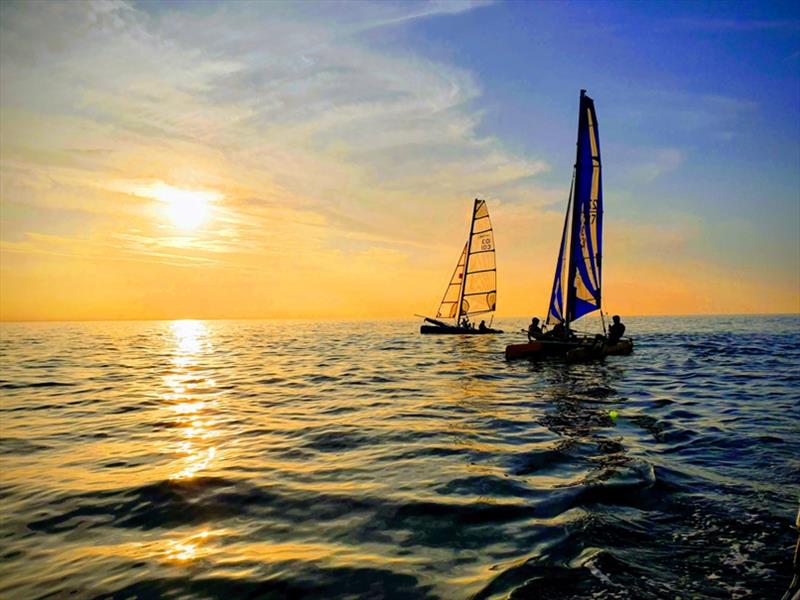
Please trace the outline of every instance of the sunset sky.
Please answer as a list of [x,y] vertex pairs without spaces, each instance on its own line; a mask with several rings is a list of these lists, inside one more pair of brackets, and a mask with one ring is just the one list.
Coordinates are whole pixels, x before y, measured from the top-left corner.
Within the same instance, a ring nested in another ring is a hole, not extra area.
[[622,314],[800,312],[800,8],[794,3],[512,2],[137,3],[117,1],[0,3],[0,319],[401,317],[434,313],[467,237],[473,198],[486,198],[495,230],[498,267],[498,316],[545,315],[574,160],[579,90],[584,87],[596,102],[602,151],[605,205],[604,308]]

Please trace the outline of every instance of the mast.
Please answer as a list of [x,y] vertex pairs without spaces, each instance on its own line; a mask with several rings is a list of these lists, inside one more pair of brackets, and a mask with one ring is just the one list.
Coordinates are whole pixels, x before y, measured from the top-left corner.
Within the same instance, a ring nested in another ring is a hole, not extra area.
[[472,240],[474,230],[475,216],[478,204],[481,201],[477,198],[474,200],[473,211],[470,222],[470,230],[467,245],[465,260],[464,270],[459,294],[457,311],[456,316],[456,326],[458,326],[462,312],[463,300],[469,265],[469,259],[471,250]]
[[[571,223],[570,227],[571,233],[569,246],[566,295],[564,310],[565,327],[568,329],[573,315],[576,292],[575,283],[575,270],[574,241],[580,232],[576,230],[580,227],[580,222],[579,213],[580,209],[578,201],[572,201],[572,208]],[[580,153],[581,127],[584,117],[583,111],[584,99],[586,92],[585,88],[580,90],[578,134],[576,142],[576,158],[574,168],[574,178],[573,199],[580,197],[579,195],[580,183],[581,178],[577,176],[578,164],[580,160]]]

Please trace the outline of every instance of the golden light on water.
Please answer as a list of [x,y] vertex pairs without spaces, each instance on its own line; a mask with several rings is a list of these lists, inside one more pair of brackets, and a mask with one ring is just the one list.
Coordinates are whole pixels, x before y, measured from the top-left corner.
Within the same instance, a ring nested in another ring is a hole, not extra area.
[[200,545],[209,538],[209,531],[202,531],[183,540],[179,541],[169,541],[163,555],[168,561],[187,562],[195,559],[204,552]]
[[176,343],[176,354],[175,359],[179,359],[190,358],[199,353],[203,348],[203,344],[206,342],[208,333],[206,326],[202,321],[188,320],[175,321],[171,324]]
[[174,355],[172,359],[173,370],[163,378],[169,391],[163,394],[163,399],[168,403],[167,408],[175,415],[181,438],[177,443],[175,451],[180,458],[178,463],[179,469],[170,475],[170,479],[190,479],[209,467],[218,455],[218,448],[209,442],[220,434],[214,428],[218,422],[208,413],[217,406],[217,400],[200,397],[214,390],[215,381],[202,375],[206,366],[202,359],[212,350],[208,330],[202,321],[185,320],[172,322],[171,327],[174,338]]

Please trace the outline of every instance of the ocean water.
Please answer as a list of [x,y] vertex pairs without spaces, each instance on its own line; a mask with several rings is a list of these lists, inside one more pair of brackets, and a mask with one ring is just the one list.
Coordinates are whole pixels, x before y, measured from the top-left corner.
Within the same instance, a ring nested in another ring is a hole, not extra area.
[[[800,487],[800,317],[626,318],[637,345],[633,355],[587,364],[503,360],[504,345],[523,336],[420,336],[417,322],[203,321],[3,324],[0,328],[0,598],[549,598],[779,598],[790,583]],[[497,322],[511,332],[526,324],[522,319]]]

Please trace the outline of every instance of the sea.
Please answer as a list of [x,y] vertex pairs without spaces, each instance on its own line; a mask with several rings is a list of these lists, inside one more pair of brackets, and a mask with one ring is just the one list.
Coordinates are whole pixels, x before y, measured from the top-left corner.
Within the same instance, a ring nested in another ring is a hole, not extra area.
[[792,580],[800,488],[800,316],[625,317],[635,353],[582,364],[504,360],[504,345],[522,341],[527,318],[495,320],[506,334],[468,337],[419,335],[419,321],[226,321],[7,323],[0,325],[0,593],[3,599],[72,598],[569,599],[781,598]]

